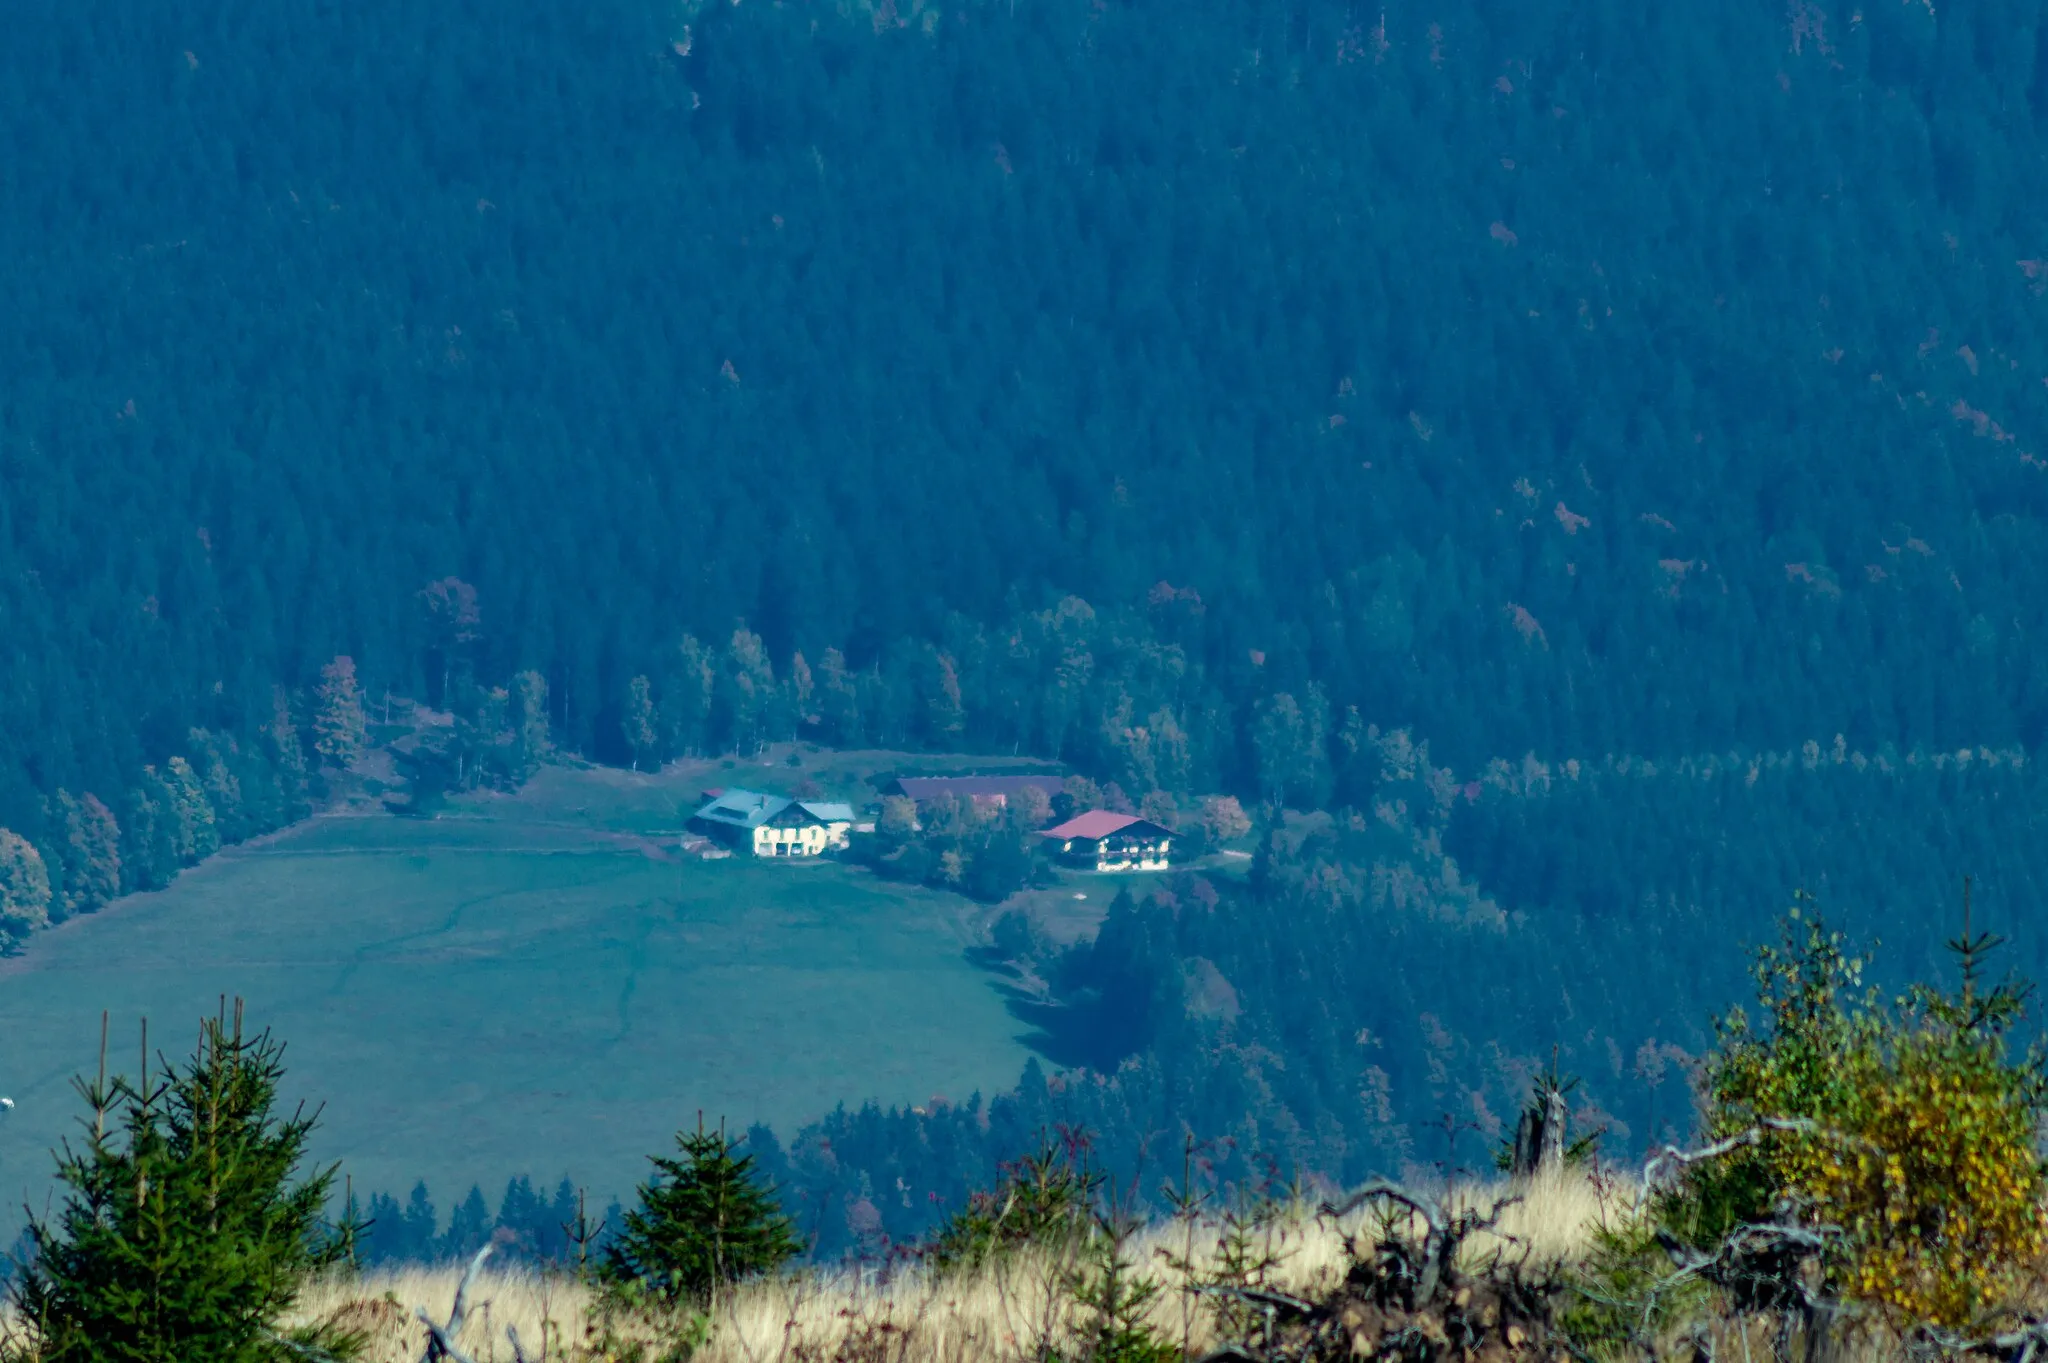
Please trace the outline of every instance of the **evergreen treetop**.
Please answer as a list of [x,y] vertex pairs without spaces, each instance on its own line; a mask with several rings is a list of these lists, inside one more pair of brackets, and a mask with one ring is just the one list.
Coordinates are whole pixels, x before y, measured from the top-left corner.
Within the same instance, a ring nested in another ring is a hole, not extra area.
[[657,1175],[640,1189],[640,1205],[625,1215],[619,1235],[607,1248],[601,1276],[618,1288],[652,1293],[669,1302],[706,1303],[719,1287],[774,1272],[802,1251],[792,1224],[780,1208],[773,1189],[755,1179],[753,1156],[736,1154],[737,1143],[720,1130],[706,1131],[700,1118],[697,1130],[677,1132],[678,1157],[652,1156]]
[[203,1021],[195,1056],[180,1068],[158,1059],[160,1078],[151,1077],[145,1024],[142,1072],[138,1078],[98,1076],[75,1084],[91,1111],[81,1142],[58,1152],[58,1178],[70,1191],[55,1218],[31,1222],[32,1255],[13,1289],[15,1305],[40,1342],[38,1363],[282,1363],[312,1348],[346,1355],[353,1341],[318,1330],[284,1334],[278,1326],[310,1274],[347,1256],[348,1226],[338,1236],[322,1215],[334,1179],[332,1167],[302,1173],[315,1115],[302,1109],[280,1115],[283,1046],[267,1031],[245,1035],[238,1000],[232,1020],[224,1015]]

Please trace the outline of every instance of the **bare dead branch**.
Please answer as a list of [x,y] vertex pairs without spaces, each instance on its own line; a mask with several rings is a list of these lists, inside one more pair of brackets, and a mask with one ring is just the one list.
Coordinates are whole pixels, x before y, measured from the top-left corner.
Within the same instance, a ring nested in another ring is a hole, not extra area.
[[[268,1329],[265,1334],[271,1342],[288,1352],[314,1363],[344,1363],[344,1361],[328,1350]],[[15,1342],[10,1335],[0,1335],[0,1344],[11,1344]]]
[[1382,1198],[1405,1206],[1423,1219],[1431,1235],[1441,1235],[1444,1224],[1442,1211],[1435,1202],[1389,1180],[1379,1179],[1369,1183],[1351,1195],[1340,1206],[1325,1202],[1320,1209],[1322,1213],[1333,1218],[1340,1218],[1360,1208],[1373,1199]]
[[1190,1290],[1197,1294],[1233,1298],[1269,1312],[1283,1311],[1292,1313],[1306,1319],[1314,1317],[1320,1309],[1314,1303],[1290,1294],[1265,1289],[1245,1288],[1201,1283]]
[[484,1262],[490,1255],[493,1247],[487,1244],[479,1250],[466,1269],[457,1289],[449,1318],[445,1325],[436,1323],[425,1307],[416,1307],[416,1314],[428,1330],[428,1341],[423,1363],[475,1363],[457,1348],[454,1342],[461,1332],[469,1307],[469,1297]]
[[2016,1330],[1997,1335],[1973,1339],[1931,1326],[1923,1326],[1918,1333],[1919,1338],[1943,1354],[1961,1354],[1996,1357],[2015,1363],[2035,1363],[2048,1348],[2048,1322],[2035,1321]]
[[1772,1131],[1812,1134],[1820,1129],[1809,1119],[1763,1118],[1749,1128],[1706,1146],[1687,1151],[1668,1144],[1645,1164],[1641,1180],[1642,1195],[1646,1196],[1667,1163],[1682,1168],[1731,1153],[1737,1149],[1758,1144]]
[[1231,1343],[1222,1346],[1202,1356],[1195,1363],[1266,1363],[1266,1361],[1237,1344]]
[[1460,1214],[1453,1223],[1452,1232],[1460,1239],[1481,1231],[1491,1231],[1496,1230],[1505,1210],[1524,1201],[1522,1195],[1514,1194],[1496,1200],[1489,1213],[1482,1217],[1474,1210],[1468,1210]]
[[1786,1223],[1746,1223],[1733,1228],[1711,1254],[1683,1245],[1667,1231],[1658,1230],[1656,1239],[1676,1266],[1685,1271],[1703,1272],[1719,1264],[1732,1264],[1745,1257],[1754,1258],[1781,1251],[1798,1251],[1801,1258],[1821,1254],[1842,1236],[1841,1228],[1830,1225],[1807,1227]]

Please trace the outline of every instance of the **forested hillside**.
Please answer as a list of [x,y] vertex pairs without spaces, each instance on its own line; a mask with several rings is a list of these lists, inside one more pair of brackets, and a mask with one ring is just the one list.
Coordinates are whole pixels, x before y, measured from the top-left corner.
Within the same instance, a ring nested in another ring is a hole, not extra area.
[[476,585],[478,674],[541,670],[564,738],[609,753],[632,675],[662,676],[684,631],[719,641],[745,620],[778,670],[833,645],[860,671],[906,640],[943,641],[950,611],[988,624],[1070,593],[1118,610],[1168,581],[1206,607],[1180,643],[1231,713],[1220,766],[1246,781],[1242,728],[1260,697],[1318,682],[1332,706],[1416,727],[1458,768],[1522,750],[1677,754],[1845,731],[1856,743],[2036,742],[2048,707],[2037,594],[2048,243],[2039,239],[2048,72],[2039,4],[1792,6],[1363,9],[1342,3],[741,5],[415,6],[29,6],[0,67],[7,158],[5,408],[8,821],[57,786],[119,792],[198,727],[251,733],[334,654],[352,655],[369,691],[431,692],[444,672],[418,592],[450,574]]
[[[397,694],[456,710],[454,772],[518,774],[551,742],[609,761],[746,748],[774,738],[1039,753],[1142,796],[1228,791],[1267,806],[1357,811],[1272,823],[1255,887],[1164,932],[1136,905],[1053,971],[1064,1010],[1209,963],[1243,1010],[1095,1016],[1082,1059],[1156,1075],[1096,1115],[1127,1134],[1171,1111],[1267,1113],[1254,1141],[1335,1167],[1419,1145],[1413,1125],[1443,1046],[1575,1047],[1582,1069],[1674,1026],[1634,996],[1555,998],[1592,961],[1713,962],[1682,1011],[1692,1027],[1735,986],[1733,943],[1801,879],[1823,881],[1880,924],[1945,925],[1955,875],[1979,869],[2014,913],[2042,879],[2032,758],[2047,737],[2048,3],[1667,5],[1313,0],[1012,0],[746,3],[69,5],[31,0],[0,55],[0,273],[0,827],[0,883],[23,885],[35,845],[61,915],[303,810],[310,771],[361,736],[332,733],[332,703]],[[1338,1045],[1371,1034],[1392,1105],[1334,1114]],[[1233,957],[1277,905],[1332,919],[1300,962]],[[1427,1036],[1421,999],[1516,972],[1517,987]],[[1251,1061],[1182,1071],[1215,1092],[1180,1091],[1158,1066],[1198,1052],[1189,1016]],[[1350,1012],[1283,1017],[1301,970]],[[1259,1055],[1310,1056],[1275,1087]]]

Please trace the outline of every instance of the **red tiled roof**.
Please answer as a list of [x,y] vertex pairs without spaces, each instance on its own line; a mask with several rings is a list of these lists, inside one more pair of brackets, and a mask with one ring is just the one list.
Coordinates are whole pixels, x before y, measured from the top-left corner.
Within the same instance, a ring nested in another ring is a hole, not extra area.
[[1122,814],[1106,810],[1091,810],[1045,831],[1044,836],[1062,840],[1070,838],[1101,839],[1145,821],[1134,815]]

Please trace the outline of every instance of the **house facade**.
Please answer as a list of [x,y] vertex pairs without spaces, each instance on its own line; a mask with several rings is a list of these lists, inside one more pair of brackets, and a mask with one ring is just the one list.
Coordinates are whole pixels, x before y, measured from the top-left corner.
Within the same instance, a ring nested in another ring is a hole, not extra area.
[[763,857],[814,857],[847,847],[855,815],[850,805],[837,802],[803,801],[741,789],[719,791],[688,821],[691,830],[712,838],[735,850]]
[[1048,840],[1055,857],[1066,865],[1103,872],[1170,870],[1171,830],[1136,816],[1098,810],[1089,811],[1043,832],[1042,836]]

